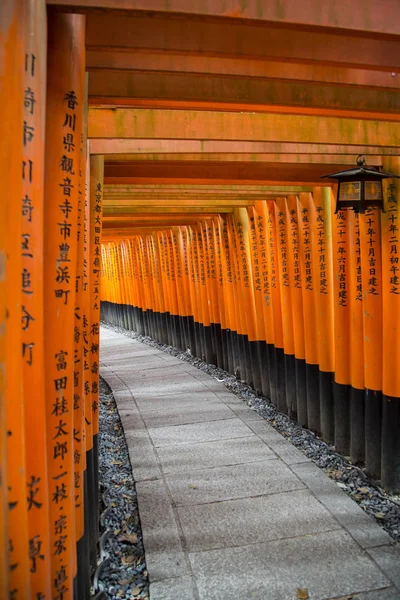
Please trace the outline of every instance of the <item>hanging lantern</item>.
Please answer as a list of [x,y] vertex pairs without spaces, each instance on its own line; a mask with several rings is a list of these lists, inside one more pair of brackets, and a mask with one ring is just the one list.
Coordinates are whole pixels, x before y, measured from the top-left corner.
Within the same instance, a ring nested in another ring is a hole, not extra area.
[[384,205],[382,184],[382,180],[388,178],[394,178],[398,176],[384,172],[379,168],[371,167],[366,165],[365,156],[359,155],[357,158],[357,167],[336,173],[322,176],[321,178],[329,178],[338,180],[338,187],[335,214],[340,210],[350,208],[357,212],[364,214],[367,207],[378,207],[384,212]]

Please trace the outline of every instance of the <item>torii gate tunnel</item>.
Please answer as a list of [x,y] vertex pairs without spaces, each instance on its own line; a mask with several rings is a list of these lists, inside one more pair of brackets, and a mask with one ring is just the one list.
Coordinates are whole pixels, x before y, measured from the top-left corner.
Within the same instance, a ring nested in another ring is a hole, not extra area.
[[369,164],[399,176],[400,30],[397,0],[361,2],[306,0],[257,1],[215,0],[2,0],[0,7],[0,112],[3,126],[0,147],[0,598],[47,600],[89,599],[90,577],[96,565],[98,534],[98,419],[100,319],[178,347],[239,376],[279,408],[367,469],[387,490],[400,492],[400,183],[396,178],[384,180],[384,210],[374,207],[360,215],[352,210],[335,210],[336,187],[320,176],[354,166],[356,155],[365,153]]

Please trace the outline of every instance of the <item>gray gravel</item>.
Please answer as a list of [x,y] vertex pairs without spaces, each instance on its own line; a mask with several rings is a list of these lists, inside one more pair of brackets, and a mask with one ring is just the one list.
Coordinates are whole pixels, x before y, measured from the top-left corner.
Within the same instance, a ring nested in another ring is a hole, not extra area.
[[326,472],[330,478],[334,479],[341,488],[383,527],[395,541],[400,541],[400,497],[387,493],[373,480],[366,475],[362,469],[352,464],[349,458],[338,454],[333,447],[328,445],[314,433],[304,428],[284,414],[280,413],[266,398],[258,396],[248,385],[239,381],[232,375],[214,365],[207,364],[185,352],[164,344],[160,344],[151,338],[131,331],[102,322],[103,326],[154,347],[187,362],[220,381],[232,392],[240,398],[318,466]]
[[125,438],[116,403],[111,390],[104,380],[100,379],[100,412],[99,463],[102,506],[101,522],[103,535],[101,539],[101,562],[97,572],[97,591],[104,592],[107,598],[114,600],[126,599],[133,600],[149,600],[149,588],[135,486]]

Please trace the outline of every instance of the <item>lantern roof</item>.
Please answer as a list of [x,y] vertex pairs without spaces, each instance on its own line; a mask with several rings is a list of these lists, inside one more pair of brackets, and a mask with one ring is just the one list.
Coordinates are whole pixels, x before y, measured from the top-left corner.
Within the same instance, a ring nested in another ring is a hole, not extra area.
[[321,178],[332,178],[343,179],[351,177],[351,178],[359,176],[372,176],[377,179],[394,178],[399,178],[399,176],[386,172],[382,171],[379,167],[377,168],[366,165],[365,159],[362,155],[357,158],[357,167],[350,169],[331,174],[321,176]]

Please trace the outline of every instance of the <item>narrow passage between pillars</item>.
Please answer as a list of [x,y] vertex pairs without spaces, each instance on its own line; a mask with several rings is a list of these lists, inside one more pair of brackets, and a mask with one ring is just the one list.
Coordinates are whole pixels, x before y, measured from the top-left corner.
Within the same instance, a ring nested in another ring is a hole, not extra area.
[[[367,472],[393,491],[400,491],[400,374],[394,363],[400,348],[400,330],[398,326],[400,284],[396,272],[398,244],[394,227],[398,218],[398,192],[396,180],[387,180],[385,197],[386,213],[373,208],[360,215],[350,210],[342,210],[334,214],[333,189],[315,187],[313,192],[256,202],[254,206],[233,209],[233,213],[216,215],[185,226],[162,227],[148,234],[109,237],[102,245],[102,319],[185,350],[236,375],[273,402],[280,410],[316,432],[356,463],[365,463]],[[399,173],[400,166],[392,161],[389,169]]]

